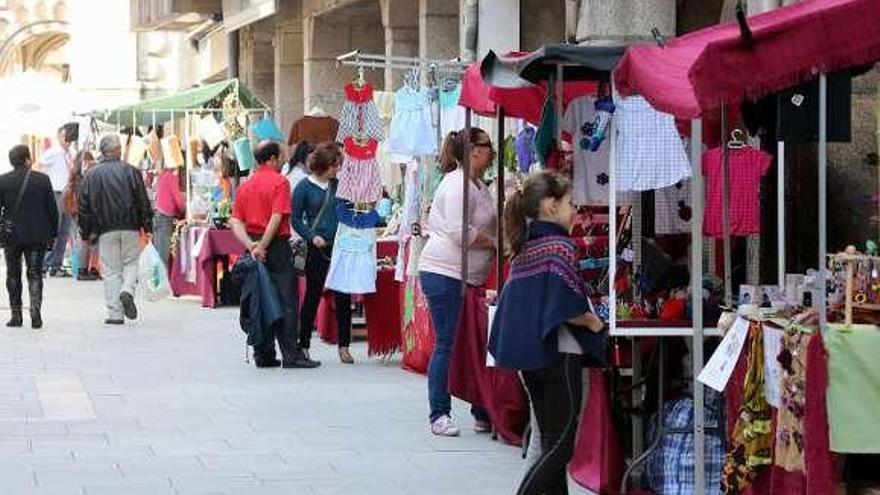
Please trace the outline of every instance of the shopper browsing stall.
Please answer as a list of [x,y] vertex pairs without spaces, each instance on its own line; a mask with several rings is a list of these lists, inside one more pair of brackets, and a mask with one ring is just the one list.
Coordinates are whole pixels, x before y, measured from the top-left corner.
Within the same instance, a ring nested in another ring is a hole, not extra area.
[[302,354],[296,346],[297,322],[297,295],[292,256],[288,243],[290,235],[290,195],[289,184],[280,173],[281,148],[278,143],[270,141],[259,142],[254,154],[259,167],[239,189],[234,203],[230,225],[235,236],[247,249],[251,256],[264,264],[278,297],[282,310],[282,323],[274,326],[275,334],[282,356],[282,363],[276,359],[275,342],[269,337],[254,349],[255,365],[259,368],[270,368],[282,365],[286,368],[305,368]]
[[154,233],[153,242],[162,260],[167,264],[169,260],[171,241],[176,222],[184,218],[186,211],[186,205],[181,188],[181,180],[184,176],[179,173],[179,168],[173,162],[164,162],[165,166],[158,179],[156,188],[155,209],[155,214],[153,218],[153,229]]
[[[79,207],[78,198],[86,173],[93,167],[96,162],[91,152],[87,151],[81,151],[77,154],[68,183],[62,196],[62,202],[65,212],[76,222],[79,214]],[[96,246],[92,243],[82,239],[77,225],[78,235],[74,236],[73,256],[75,261],[71,262],[76,268],[75,272],[77,281],[94,281],[100,278],[97,269],[90,268],[90,260],[97,252]]]
[[583,354],[601,350],[603,338],[589,335],[603,331],[604,323],[590,312],[585,284],[578,267],[578,246],[568,237],[576,211],[573,205],[571,181],[557,174],[545,172],[528,179],[521,191],[517,191],[508,201],[505,213],[505,231],[512,260],[510,276],[501,293],[488,348],[499,366],[520,371],[531,400],[540,434],[542,453],[526,474],[517,493],[521,495],[567,494],[566,467],[573,453],[578,417],[581,411]]
[[[299,344],[308,361],[317,365],[321,363],[311,360],[308,352],[316,314],[326,282],[335,238],[338,227],[335,200],[338,183],[336,175],[342,162],[342,152],[336,143],[325,142],[318,145],[308,159],[310,175],[299,183],[293,193],[291,223],[294,229],[307,244],[307,255],[305,269],[307,287],[300,318]],[[335,301],[339,343],[339,356],[342,363],[350,364],[354,362],[349,350],[351,338],[351,294],[333,291]]]
[[[467,285],[482,286],[488,277],[494,257],[497,217],[492,197],[480,178],[492,163],[494,155],[491,139],[485,131],[477,128],[450,133],[444,140],[441,158],[441,166],[445,175],[435,194],[428,221],[428,240],[421,255],[419,267],[421,287],[427,299],[436,339],[428,371],[428,379],[431,431],[438,436],[459,436],[459,430],[451,419],[451,399],[448,390],[448,374],[450,358],[462,303],[462,248],[464,243],[468,248],[467,267]],[[476,421],[475,428],[476,432],[489,432],[491,428],[488,416],[482,408],[474,406],[471,411]],[[467,150],[470,168],[469,207],[465,217],[463,187],[464,173],[462,165]],[[463,238],[463,219],[467,219],[467,236]]]

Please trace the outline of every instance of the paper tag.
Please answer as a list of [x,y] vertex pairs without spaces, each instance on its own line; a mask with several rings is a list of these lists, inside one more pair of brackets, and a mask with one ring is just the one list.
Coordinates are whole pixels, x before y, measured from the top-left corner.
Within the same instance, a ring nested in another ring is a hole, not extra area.
[[748,334],[749,322],[742,318],[738,318],[721,342],[715,352],[697,378],[702,383],[719,392],[723,392],[737,363]]
[[801,94],[794,94],[791,99],[792,104],[793,104],[798,107],[802,105],[805,100],[805,96]]
[[[497,307],[496,305],[490,305],[487,307],[488,317],[488,324],[487,345],[491,338],[494,318],[496,313]],[[486,367],[495,367],[496,365],[495,360],[490,351],[487,348],[486,357]]]
[[777,359],[782,348],[782,342],[783,334],[782,330],[770,327],[766,325],[763,328],[765,369],[764,374],[764,387],[765,397],[768,403],[774,407],[779,408],[781,404],[781,371],[780,364]]

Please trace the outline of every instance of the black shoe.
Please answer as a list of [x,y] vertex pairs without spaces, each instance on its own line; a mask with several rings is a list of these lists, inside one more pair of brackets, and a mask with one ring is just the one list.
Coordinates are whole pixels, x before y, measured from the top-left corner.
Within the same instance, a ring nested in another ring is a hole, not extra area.
[[122,291],[119,298],[123,307],[123,311],[126,318],[133,320],[137,319],[138,315],[138,311],[133,298],[132,294]]
[[41,317],[41,313],[39,309],[30,309],[31,325],[31,329],[39,329],[43,327],[43,322]]
[[283,367],[287,369],[313,369],[322,366],[320,362],[309,358],[300,348],[293,353],[293,355],[284,360]]
[[107,325],[123,325],[125,320],[121,319],[116,319],[108,318],[103,322]]
[[58,269],[54,269],[50,270],[49,275],[50,277],[57,278],[69,278],[72,276],[69,272],[62,268]]
[[90,280],[102,280],[102,278],[100,274],[96,268],[93,268],[88,271],[90,278],[91,276]]
[[97,280],[97,276],[88,270],[79,270],[79,271],[76,277],[76,281],[93,281]]
[[22,309],[12,309],[12,314],[10,320],[6,324],[7,327],[13,328],[22,327],[23,323]]
[[259,360],[255,359],[255,366],[258,368],[276,368],[281,366],[281,361],[275,358],[265,360],[261,359]]

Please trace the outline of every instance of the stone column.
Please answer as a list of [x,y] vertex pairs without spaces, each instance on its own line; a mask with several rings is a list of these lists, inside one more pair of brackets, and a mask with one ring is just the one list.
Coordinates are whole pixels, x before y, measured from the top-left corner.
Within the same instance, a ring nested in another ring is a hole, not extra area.
[[419,56],[423,58],[442,59],[450,59],[459,56],[459,0],[419,0]]
[[664,36],[675,35],[676,0],[632,0],[624,2],[609,2],[605,0],[582,0],[577,32],[578,39],[587,42],[625,42],[648,39],[652,39],[651,29],[657,27]]
[[[419,5],[411,0],[380,0],[381,8],[382,22],[385,34],[385,52],[386,57],[398,56],[419,57]],[[402,76],[400,71],[385,69],[384,74],[385,91],[393,91],[400,83]]]
[[493,2],[484,0],[479,3],[478,9],[479,15],[477,39],[477,60],[481,60],[491,49],[500,55],[512,51],[518,51],[520,47],[520,0],[506,0],[502,2]]
[[287,131],[295,120],[303,115],[304,99],[303,89],[304,77],[303,60],[304,56],[303,35],[303,24],[301,16],[301,0],[288,0],[281,3],[281,9],[276,15],[276,25],[274,47],[275,78],[274,83],[275,92],[274,105],[277,121],[283,132]]
[[[385,45],[384,29],[377,9],[375,18],[362,16],[355,19],[347,15],[344,8],[320,16],[310,15],[303,18],[304,66],[304,101],[306,110],[318,104],[330,115],[337,115],[341,109],[343,88],[345,84],[353,80],[356,75],[353,67],[336,67],[336,57],[351,50],[358,49],[366,53],[383,53]],[[384,74],[374,70],[366,70],[365,75],[366,80],[378,88],[382,82]]]
[[274,104],[275,94],[274,62],[275,56],[273,44],[275,21],[273,17],[269,17],[240,30],[240,80],[252,90],[257,97],[268,104]]

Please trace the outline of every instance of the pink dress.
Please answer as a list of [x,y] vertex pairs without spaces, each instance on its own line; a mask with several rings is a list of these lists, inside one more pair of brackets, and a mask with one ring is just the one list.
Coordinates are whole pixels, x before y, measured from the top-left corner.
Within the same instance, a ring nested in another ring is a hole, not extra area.
[[360,203],[375,202],[382,198],[382,191],[381,180],[376,155],[378,144],[377,139],[369,139],[364,143],[360,143],[351,137],[345,137],[344,142],[344,159],[341,170],[338,175],[339,183],[337,191],[337,197],[353,203]]

